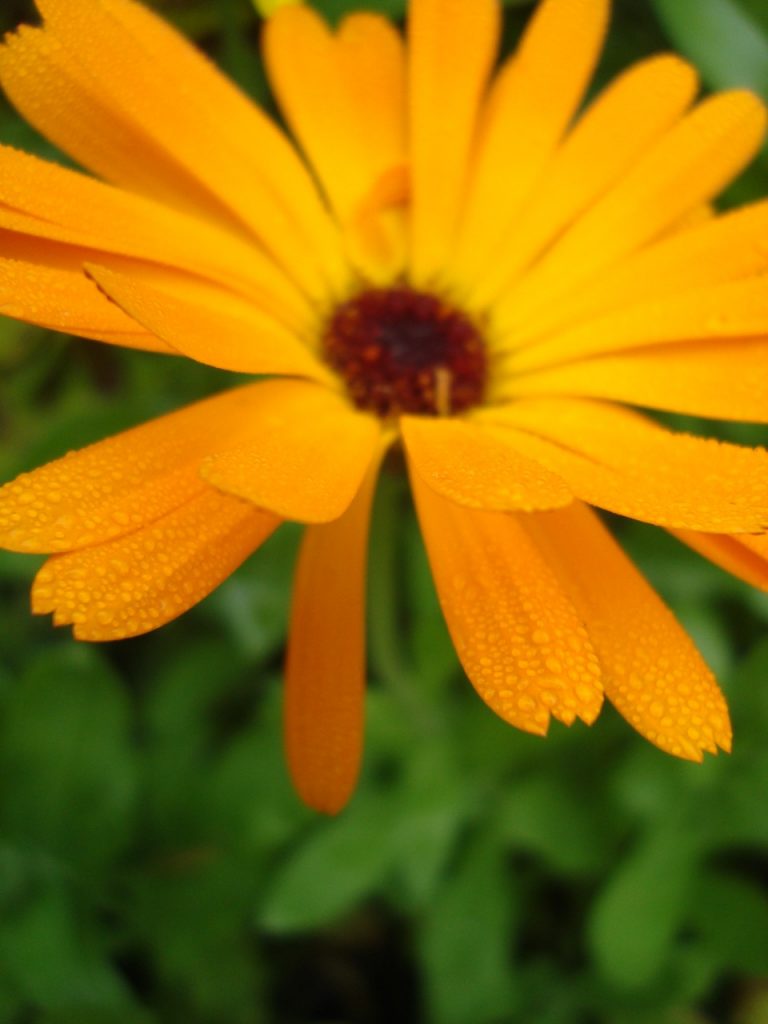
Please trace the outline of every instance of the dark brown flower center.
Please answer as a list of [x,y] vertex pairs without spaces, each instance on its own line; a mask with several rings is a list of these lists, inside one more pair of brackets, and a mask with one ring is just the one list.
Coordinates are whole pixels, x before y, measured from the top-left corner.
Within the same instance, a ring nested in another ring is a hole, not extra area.
[[352,399],[359,408],[374,412],[383,417],[405,413],[428,415],[447,415],[463,411],[482,401],[486,378],[486,351],[479,329],[466,315],[451,308],[439,298],[403,287],[368,290],[337,308],[328,324],[324,340],[325,358],[344,379]]

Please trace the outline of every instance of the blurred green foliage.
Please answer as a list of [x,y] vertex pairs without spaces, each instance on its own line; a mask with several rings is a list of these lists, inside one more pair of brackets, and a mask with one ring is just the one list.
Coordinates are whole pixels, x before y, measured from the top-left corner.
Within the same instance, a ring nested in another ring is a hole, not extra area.
[[[735,753],[700,766],[677,762],[644,743],[608,709],[593,729],[555,727],[546,743],[508,729],[480,704],[459,671],[442,623],[403,482],[395,475],[385,478],[377,502],[371,558],[371,678],[365,775],[351,807],[334,821],[318,818],[296,803],[281,760],[280,671],[296,529],[285,529],[202,606],[156,635],[108,646],[82,646],[28,614],[27,587],[39,560],[2,554],[0,564],[0,1024],[410,1024],[762,1024],[768,1020],[768,672],[768,601],[701,561],[657,530],[620,524],[623,541],[696,638],[728,690],[736,731]],[[3,322],[0,335],[0,476],[4,477],[227,385],[228,375],[180,361],[128,353]],[[695,58],[711,86],[768,86],[768,18],[762,0],[619,0],[600,80],[639,56],[674,45]],[[258,20],[247,0],[160,0],[155,4],[193,36],[256,97],[267,100],[257,49]],[[50,156],[50,150],[6,110],[2,138]],[[768,193],[768,168],[753,170],[738,195]],[[6,3],[0,15],[6,28],[30,11],[27,3]],[[356,0],[317,0],[330,17],[361,6]],[[510,5],[508,39],[513,40],[527,14],[524,3]],[[402,0],[379,0],[365,5],[400,13]]]

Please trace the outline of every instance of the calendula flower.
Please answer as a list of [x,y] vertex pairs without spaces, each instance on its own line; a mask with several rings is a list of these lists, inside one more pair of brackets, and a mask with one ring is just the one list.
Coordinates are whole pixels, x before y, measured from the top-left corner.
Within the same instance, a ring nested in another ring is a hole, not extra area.
[[695,103],[697,77],[685,62],[666,54],[634,65],[580,111],[609,19],[608,0],[542,0],[514,56],[495,69],[500,27],[499,0],[410,0],[406,41],[387,19],[353,14],[334,32],[309,7],[282,4],[265,26],[265,58],[271,84],[296,143],[161,21],[133,0],[37,0],[44,23],[9,35],[0,55],[0,78],[11,101],[34,126],[97,177],[89,177],[4,147],[0,152],[3,312],[17,318],[99,341],[185,357],[262,378],[65,457],[0,490],[0,540],[8,549],[52,554],[33,585],[33,607],[91,642],[130,637],[162,626],[210,593],[286,519],[307,524],[296,573],[286,674],[286,748],[297,789],[312,806],[334,812],[349,798],[358,771],[363,717],[365,559],[371,499],[385,450],[402,444],[438,594],[459,658],[482,699],[507,722],[532,733],[545,734],[550,721],[593,723],[606,696],[646,738],[674,755],[697,760],[732,743],[727,708],[714,678],[675,619],[633,567],[589,506],[666,527],[706,555],[759,586],[767,586],[768,474],[767,452],[673,432],[627,405],[757,423],[768,420],[768,203],[717,216],[708,204],[756,153],[765,132],[765,109],[753,94],[737,90]]

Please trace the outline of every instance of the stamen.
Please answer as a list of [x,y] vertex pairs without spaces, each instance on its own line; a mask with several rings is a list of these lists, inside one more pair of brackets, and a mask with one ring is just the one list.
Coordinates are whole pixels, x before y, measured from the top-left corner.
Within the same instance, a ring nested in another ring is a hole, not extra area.
[[399,287],[366,291],[339,307],[330,320],[324,339],[326,358],[345,380],[350,396],[358,407],[386,417],[406,413],[448,417],[482,402],[486,379],[486,357],[485,346],[478,326],[464,314],[450,307],[438,297]]
[[451,415],[451,395],[452,375],[451,370],[444,366],[437,366],[434,371],[435,379],[435,403],[438,416],[447,416]]

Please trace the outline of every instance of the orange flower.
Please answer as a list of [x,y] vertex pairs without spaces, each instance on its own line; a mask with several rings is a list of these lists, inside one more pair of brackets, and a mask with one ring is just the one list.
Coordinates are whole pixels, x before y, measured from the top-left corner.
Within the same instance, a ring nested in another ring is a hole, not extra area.
[[45,24],[9,36],[0,56],[0,75],[9,97],[32,124],[102,181],[0,148],[0,276],[7,315],[100,341],[183,356],[245,374],[269,376],[90,447],[19,478],[0,491],[0,541],[12,550],[53,554],[35,581],[32,605],[85,640],[111,640],[150,631],[182,613],[216,587],[285,519],[308,523],[298,563],[287,666],[287,747],[292,774],[303,799],[325,812],[340,809],[352,791],[359,764],[363,713],[365,552],[372,493],[383,452],[402,441],[438,594],[459,656],[478,693],[505,721],[543,735],[550,720],[594,722],[605,694],[640,732],[664,750],[692,760],[731,745],[728,712],[716,682],[671,614],[629,562],[588,505],[667,527],[706,555],[759,586],[768,586],[768,518],[768,453],[671,432],[619,403],[726,419],[768,420],[768,204],[715,217],[708,204],[757,152],[767,120],[760,100],[741,90],[694,103],[696,75],[672,55],[645,60],[616,80],[576,119],[605,33],[609,0],[542,0],[515,56],[494,72],[500,17],[499,0],[411,0],[407,46],[388,21],[368,13],[349,16],[336,34],[300,3],[281,7],[266,25],[265,60],[277,98],[301,150],[160,20],[131,0],[37,0]]

